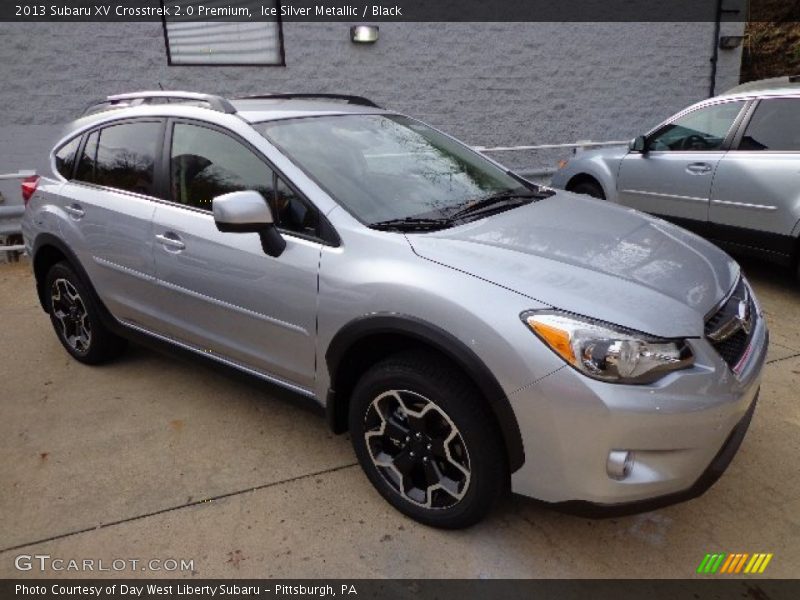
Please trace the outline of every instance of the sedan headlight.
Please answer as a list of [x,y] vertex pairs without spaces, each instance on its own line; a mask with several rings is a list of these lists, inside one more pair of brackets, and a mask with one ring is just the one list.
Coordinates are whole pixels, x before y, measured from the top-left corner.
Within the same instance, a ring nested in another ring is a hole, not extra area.
[[690,367],[695,360],[686,340],[659,339],[607,323],[559,311],[547,310],[526,312],[521,315],[523,322],[553,351],[578,370],[593,378],[609,382],[636,384],[652,383],[669,372]]

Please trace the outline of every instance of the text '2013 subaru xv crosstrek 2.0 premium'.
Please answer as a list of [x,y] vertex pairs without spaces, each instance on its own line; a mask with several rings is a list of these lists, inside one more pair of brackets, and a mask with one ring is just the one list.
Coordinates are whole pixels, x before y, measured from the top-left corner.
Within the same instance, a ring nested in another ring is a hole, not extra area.
[[190,93],[147,92],[110,97],[73,123],[52,153],[53,178],[33,178],[22,183],[27,206],[23,229],[41,300],[65,349],[78,360],[92,365],[116,356],[130,335],[153,337],[281,385],[324,404],[332,429],[350,432],[357,457],[372,484],[393,506],[421,522],[442,527],[462,527],[478,521],[506,489],[553,503],[601,510],[653,506],[698,495],[716,480],[738,449],[754,409],[767,348],[767,330],[759,305],[737,264],[715,246],[667,222],[583,196],[537,187],[439,131],[358,97],[312,98],[286,94],[235,100]]

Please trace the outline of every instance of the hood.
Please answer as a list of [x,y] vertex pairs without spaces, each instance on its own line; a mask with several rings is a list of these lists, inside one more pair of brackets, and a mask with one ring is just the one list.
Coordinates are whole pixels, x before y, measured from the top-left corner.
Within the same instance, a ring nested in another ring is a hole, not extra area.
[[703,239],[676,226],[636,211],[587,197],[560,191],[551,197],[454,228],[431,233],[408,234],[409,243],[419,256],[494,283],[553,307],[664,337],[702,336],[705,315],[712,310],[733,286],[739,274],[739,267],[728,255]]

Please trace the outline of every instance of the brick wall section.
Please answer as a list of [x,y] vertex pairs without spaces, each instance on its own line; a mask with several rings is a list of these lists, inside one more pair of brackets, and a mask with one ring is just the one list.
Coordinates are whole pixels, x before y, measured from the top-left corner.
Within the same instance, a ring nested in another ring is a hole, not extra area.
[[[418,117],[475,145],[509,145],[631,138],[679,109],[708,95],[714,23],[505,23],[487,24],[381,23],[379,42],[372,47],[351,44],[348,23],[284,23],[286,67],[167,67],[162,28],[159,23],[117,24],[0,24],[0,172],[33,167],[44,169],[51,144],[65,123],[78,114],[89,101],[113,93],[143,89],[184,89],[231,95],[273,91],[344,92],[365,95],[386,106]],[[721,51],[716,90],[723,91],[738,82],[740,56],[738,51]],[[501,159],[514,167],[531,167],[539,158],[505,155]],[[740,33],[742,24],[725,24],[723,34]]]

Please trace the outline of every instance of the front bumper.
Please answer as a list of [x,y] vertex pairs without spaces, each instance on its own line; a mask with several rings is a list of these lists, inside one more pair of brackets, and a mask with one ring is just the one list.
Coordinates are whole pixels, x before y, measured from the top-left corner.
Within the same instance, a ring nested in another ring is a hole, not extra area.
[[722,475],[732,461],[742,442],[749,427],[758,399],[758,393],[742,419],[736,426],[718,453],[706,469],[689,489],[643,500],[610,504],[602,504],[576,500],[557,503],[551,505],[557,509],[566,512],[594,518],[603,518],[626,515],[634,513],[646,512],[695,498],[706,492]]
[[[593,380],[566,366],[509,397],[522,432],[525,449],[525,463],[512,477],[512,491],[566,508],[599,515],[645,510],[699,496],[717,480],[733,458],[746,432],[755,407],[768,345],[768,334],[764,318],[757,321],[748,362],[737,377],[705,340],[691,340],[697,363],[690,369],[673,373],[651,386],[614,385]],[[621,450],[634,452],[634,464],[628,476],[620,480],[612,478],[607,471],[609,452]]]

